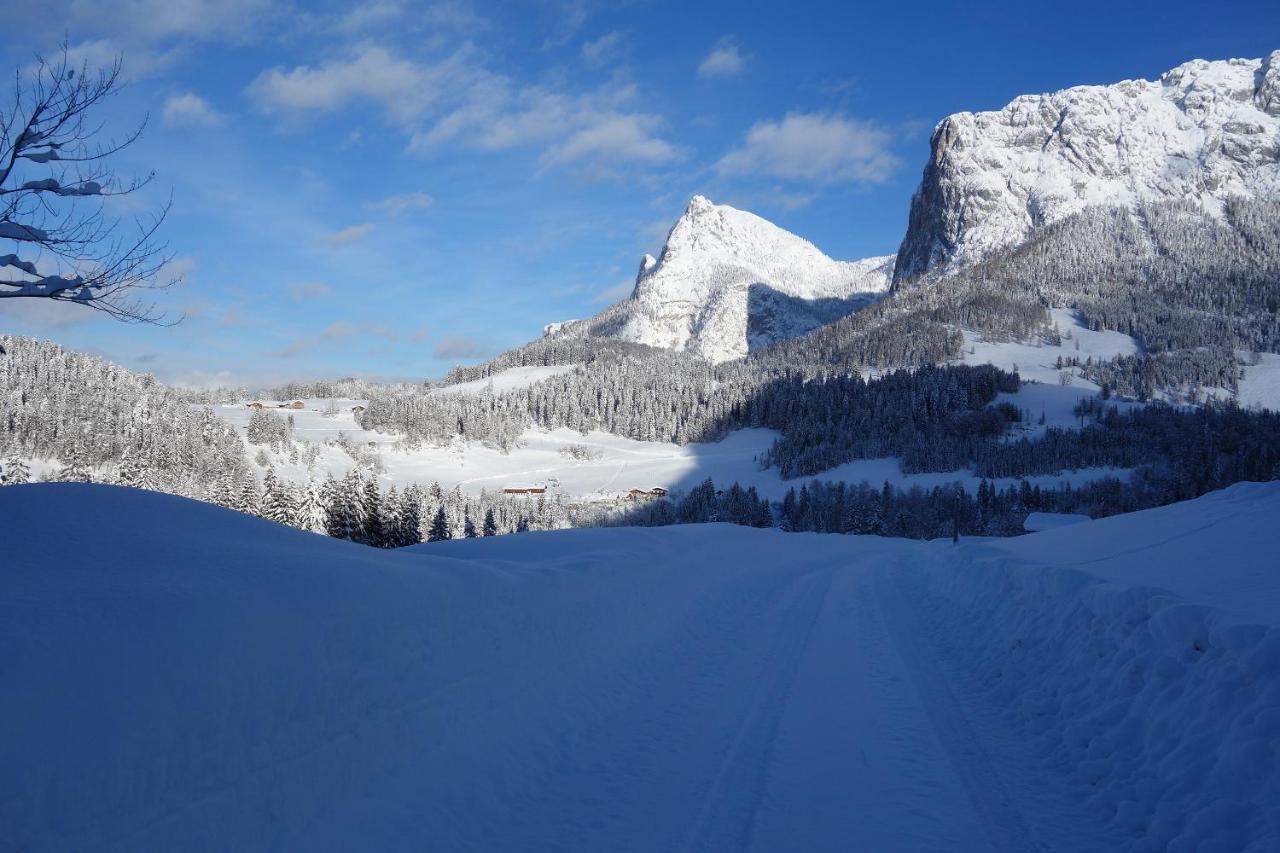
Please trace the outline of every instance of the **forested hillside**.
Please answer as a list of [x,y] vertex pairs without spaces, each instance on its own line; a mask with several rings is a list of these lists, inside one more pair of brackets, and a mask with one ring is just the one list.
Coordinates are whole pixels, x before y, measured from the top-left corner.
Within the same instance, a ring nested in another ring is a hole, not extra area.
[[[149,375],[134,373],[102,359],[69,351],[52,343],[26,338],[0,336],[5,353],[0,361],[0,460],[22,457],[57,462],[54,478],[67,481],[103,480],[152,488],[186,496],[203,497],[206,484],[221,476],[235,476],[249,468],[241,440],[227,423],[204,408],[193,407]],[[25,465],[12,465],[8,477],[24,477]]]
[[1115,330],[1132,336],[1153,355],[1199,348],[1280,352],[1280,201],[1235,201],[1227,205],[1221,217],[1187,203],[1150,204],[1133,213],[1121,208],[1094,208],[1043,229],[1023,245],[996,253],[976,265],[945,277],[923,277],[900,285],[892,297],[803,337],[778,343],[747,358],[762,364],[820,364],[843,368],[888,367],[937,362],[959,357],[963,343],[959,328],[974,330],[991,339],[1015,340],[1050,333],[1047,307],[1076,308],[1090,328]]

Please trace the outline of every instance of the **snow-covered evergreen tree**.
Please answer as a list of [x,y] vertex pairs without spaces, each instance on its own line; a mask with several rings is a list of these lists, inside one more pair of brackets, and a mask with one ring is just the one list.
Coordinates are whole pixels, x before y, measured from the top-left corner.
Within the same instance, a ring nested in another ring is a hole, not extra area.
[[274,468],[268,468],[264,475],[262,498],[258,515],[268,520],[287,525],[292,524],[295,514],[295,509],[289,493],[288,485],[284,483],[277,477]]
[[0,485],[24,485],[30,481],[30,469],[20,457],[12,457],[0,467]]
[[428,542],[446,541],[452,538],[452,532],[449,525],[444,506],[443,505],[438,508],[431,524],[427,539]]
[[324,483],[311,476],[302,492],[295,521],[296,525],[300,528],[314,533],[327,534],[328,516],[324,491]]

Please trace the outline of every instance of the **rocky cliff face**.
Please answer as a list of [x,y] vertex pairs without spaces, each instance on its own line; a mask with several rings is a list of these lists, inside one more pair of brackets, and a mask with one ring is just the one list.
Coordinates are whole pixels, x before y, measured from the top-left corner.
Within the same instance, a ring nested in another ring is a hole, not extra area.
[[659,259],[646,255],[640,266],[633,296],[593,318],[548,326],[547,335],[612,337],[657,347],[692,352],[717,363],[743,356],[750,350],[778,340],[802,334],[856,310],[888,289],[893,263],[892,255],[849,263],[832,260],[810,243],[753,214],[695,196],[671,231]]
[[911,207],[908,231],[897,256],[894,282],[979,261],[993,250],[1022,242],[1038,228],[1092,206],[1121,205],[1136,209],[1144,202],[1196,199],[1211,216],[1220,213],[1224,199],[1280,195],[1280,50],[1261,60],[1191,61],[1164,74],[1158,81],[1128,81],[1108,86],[1081,86],[1050,94],[1022,96],[999,111],[955,114],[943,120],[932,134],[930,159]]

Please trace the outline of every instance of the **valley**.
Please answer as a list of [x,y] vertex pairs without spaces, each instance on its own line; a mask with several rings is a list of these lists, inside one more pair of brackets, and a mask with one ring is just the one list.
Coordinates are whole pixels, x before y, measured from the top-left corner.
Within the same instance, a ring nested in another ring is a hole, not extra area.
[[[1256,44],[1269,10],[1196,12],[1194,35],[1129,23],[1120,8],[956,14],[944,4],[877,27],[896,7],[777,10],[764,34],[735,9],[484,8],[485,4],[230,4],[125,5],[90,20],[93,3],[54,4],[62,61],[15,59],[16,99],[0,102],[0,678],[0,851],[898,851],[1270,853],[1280,849],[1280,81],[1280,49]],[[1185,46],[1251,45],[1252,59],[1169,58]],[[136,77],[89,61],[122,45],[140,56]],[[117,95],[146,118],[106,143]],[[149,185],[162,166],[182,177],[169,199]],[[19,13],[14,30],[36,45],[46,29]],[[172,218],[176,252],[156,237]]]

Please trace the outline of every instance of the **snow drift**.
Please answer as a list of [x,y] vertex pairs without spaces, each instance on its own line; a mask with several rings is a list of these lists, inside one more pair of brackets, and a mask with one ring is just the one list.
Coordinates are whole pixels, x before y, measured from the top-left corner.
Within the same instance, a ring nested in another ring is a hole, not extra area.
[[84,850],[603,849],[1276,850],[1280,836],[1280,573],[1275,571],[1280,484],[1244,484],[1187,504],[1001,541],[929,543],[706,526],[570,531],[374,551],[171,496],[110,487],[54,483],[0,488],[0,515],[7,523],[0,561],[0,729],[0,849]]

